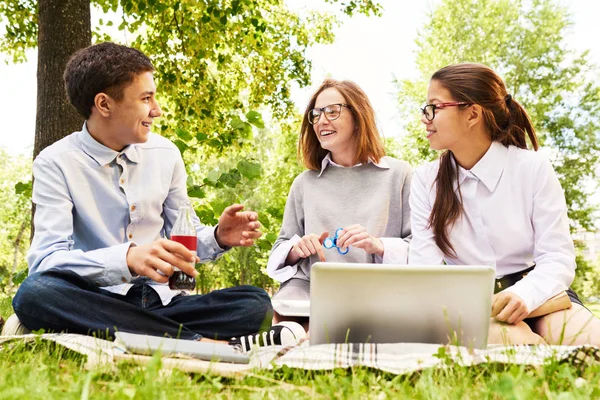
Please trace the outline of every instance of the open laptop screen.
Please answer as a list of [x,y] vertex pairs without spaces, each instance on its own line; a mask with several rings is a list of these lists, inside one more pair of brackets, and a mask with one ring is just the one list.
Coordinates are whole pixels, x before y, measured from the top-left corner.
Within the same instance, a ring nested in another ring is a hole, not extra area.
[[490,321],[494,279],[494,268],[487,266],[469,266],[439,265],[433,266],[325,263],[317,262],[311,267],[310,320],[310,344],[355,342],[388,343],[408,342],[454,344],[477,348],[486,348]]

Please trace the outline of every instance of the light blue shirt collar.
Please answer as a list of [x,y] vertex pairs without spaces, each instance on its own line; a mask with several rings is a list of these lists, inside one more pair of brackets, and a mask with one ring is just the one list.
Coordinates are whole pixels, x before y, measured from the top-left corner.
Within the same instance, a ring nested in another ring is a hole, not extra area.
[[105,146],[94,139],[87,129],[87,120],[83,125],[79,138],[82,150],[89,156],[97,162],[99,166],[104,166],[108,164],[121,154],[125,155],[129,161],[137,164],[139,162],[139,158],[136,145],[134,144],[126,146],[121,152],[118,152]]

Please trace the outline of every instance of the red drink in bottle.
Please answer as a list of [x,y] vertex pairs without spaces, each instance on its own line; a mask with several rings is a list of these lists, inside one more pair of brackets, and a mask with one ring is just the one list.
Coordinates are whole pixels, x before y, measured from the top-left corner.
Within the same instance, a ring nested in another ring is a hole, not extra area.
[[[187,249],[192,251],[196,256],[197,242],[196,230],[193,224],[191,215],[194,211],[190,205],[187,204],[180,206],[179,214],[175,223],[171,231],[171,240],[183,244]],[[169,278],[169,288],[177,290],[192,290],[195,288],[196,284],[195,278],[186,274],[173,265],[173,273]],[[195,265],[195,262],[190,262],[191,266]]]
[[195,236],[177,235],[173,235],[172,233],[171,238],[171,240],[182,244],[188,249],[195,253],[196,253],[197,247],[197,237]]

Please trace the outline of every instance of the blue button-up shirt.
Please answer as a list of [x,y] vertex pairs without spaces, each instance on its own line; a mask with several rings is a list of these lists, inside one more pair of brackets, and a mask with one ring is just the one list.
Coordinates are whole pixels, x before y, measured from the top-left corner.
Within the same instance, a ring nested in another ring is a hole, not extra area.
[[[126,262],[126,254],[131,244],[143,245],[168,236],[177,216],[179,204],[187,201],[186,173],[179,150],[168,139],[150,133],[147,143],[129,145],[119,153],[97,142],[89,133],[85,123],[81,131],[73,133],[43,150],[34,161],[33,168],[34,177],[33,198],[36,208],[34,222],[35,234],[27,257],[30,273],[56,268],[71,270],[91,280],[101,287],[115,293],[126,294],[133,278]],[[219,247],[214,236],[214,228],[202,226],[194,214],[193,219],[198,235],[198,255],[203,262],[215,259],[225,251]],[[166,306],[178,292],[170,290],[167,285],[150,281]]]

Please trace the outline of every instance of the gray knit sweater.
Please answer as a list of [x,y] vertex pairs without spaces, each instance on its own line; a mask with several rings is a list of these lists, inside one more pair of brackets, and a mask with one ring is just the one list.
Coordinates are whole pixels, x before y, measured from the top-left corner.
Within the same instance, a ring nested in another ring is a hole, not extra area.
[[[281,260],[284,247],[286,256],[295,240],[289,241],[296,235],[301,238],[306,234],[313,233],[319,235],[326,230],[331,238],[337,229],[360,223],[372,236],[382,238],[399,238],[408,242],[410,238],[410,217],[409,198],[412,170],[408,163],[389,157],[384,157],[380,165],[386,165],[390,168],[383,168],[370,163],[349,168],[328,165],[322,172],[309,170],[302,173],[293,182],[286,204],[282,227],[278,238],[272,249],[271,257]],[[285,281],[294,276],[306,279],[310,276],[310,266],[319,259],[314,255],[309,258],[300,260],[298,265],[289,266],[271,259],[267,268],[269,275],[280,281]],[[375,263],[375,257],[366,253],[363,249],[351,247],[347,254],[341,255],[334,249],[325,249],[326,261],[360,263]]]

